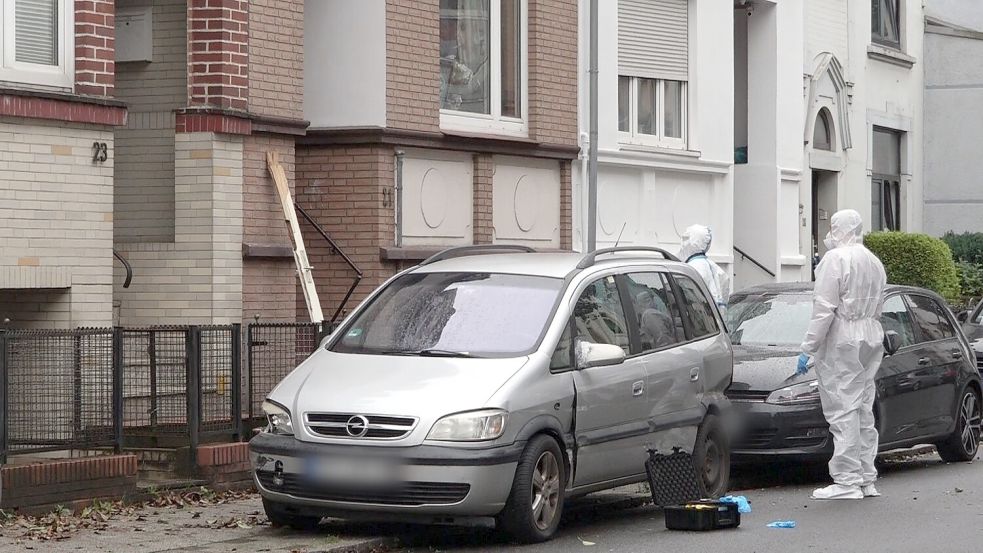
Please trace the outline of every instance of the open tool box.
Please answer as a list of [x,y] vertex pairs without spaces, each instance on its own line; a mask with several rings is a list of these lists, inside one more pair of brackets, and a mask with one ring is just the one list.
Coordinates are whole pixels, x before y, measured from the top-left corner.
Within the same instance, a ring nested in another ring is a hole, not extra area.
[[691,455],[674,448],[671,454],[665,455],[651,449],[645,465],[650,488],[654,502],[664,509],[666,527],[675,530],[708,530],[734,528],[740,525],[740,514],[736,504],[703,499],[704,494]]

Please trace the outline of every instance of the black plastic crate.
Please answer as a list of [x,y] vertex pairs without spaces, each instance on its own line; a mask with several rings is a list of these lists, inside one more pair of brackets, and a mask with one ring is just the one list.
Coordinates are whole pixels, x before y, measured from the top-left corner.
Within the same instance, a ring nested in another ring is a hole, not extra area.
[[705,531],[738,527],[740,523],[740,513],[736,504],[716,501],[703,500],[690,502],[680,505],[664,507],[664,516],[667,529],[693,531]]
[[664,507],[682,504],[704,498],[704,493],[690,454],[682,452],[677,448],[669,455],[661,454],[653,450],[649,450],[649,458],[645,464],[650,490],[655,504]]

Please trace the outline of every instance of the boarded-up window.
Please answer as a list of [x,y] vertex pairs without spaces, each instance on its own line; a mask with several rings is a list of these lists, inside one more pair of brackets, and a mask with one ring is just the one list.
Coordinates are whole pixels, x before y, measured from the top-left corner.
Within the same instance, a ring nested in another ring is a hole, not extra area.
[[619,18],[619,75],[679,81],[688,81],[688,0],[618,0]]

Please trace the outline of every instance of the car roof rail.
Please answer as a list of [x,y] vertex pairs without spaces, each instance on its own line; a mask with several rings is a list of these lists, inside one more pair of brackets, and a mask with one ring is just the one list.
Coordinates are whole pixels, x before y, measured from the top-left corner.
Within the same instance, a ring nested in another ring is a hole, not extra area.
[[520,245],[498,244],[491,245],[479,245],[455,247],[446,249],[428,258],[418,265],[423,266],[449,259],[494,252],[504,252],[535,253],[536,250],[528,246]]
[[578,269],[586,269],[596,264],[598,256],[615,253],[632,252],[659,253],[667,260],[672,261],[680,261],[677,257],[666,250],[662,248],[641,246],[625,246],[623,247],[614,247],[601,249],[589,253],[584,256],[577,266]]

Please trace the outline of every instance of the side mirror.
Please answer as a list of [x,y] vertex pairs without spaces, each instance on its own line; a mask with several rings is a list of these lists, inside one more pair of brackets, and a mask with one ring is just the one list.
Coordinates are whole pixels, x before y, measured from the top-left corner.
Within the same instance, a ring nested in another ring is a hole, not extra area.
[[885,332],[884,341],[884,348],[886,355],[890,356],[895,354],[900,348],[901,341],[899,335],[896,331],[890,330]]
[[959,313],[958,313],[956,317],[958,322],[964,324],[968,322],[970,315],[970,311],[963,311]]
[[576,357],[577,368],[581,370],[596,367],[616,365],[624,362],[626,357],[624,350],[619,346],[607,344],[599,344],[581,341],[577,343],[575,351]]

